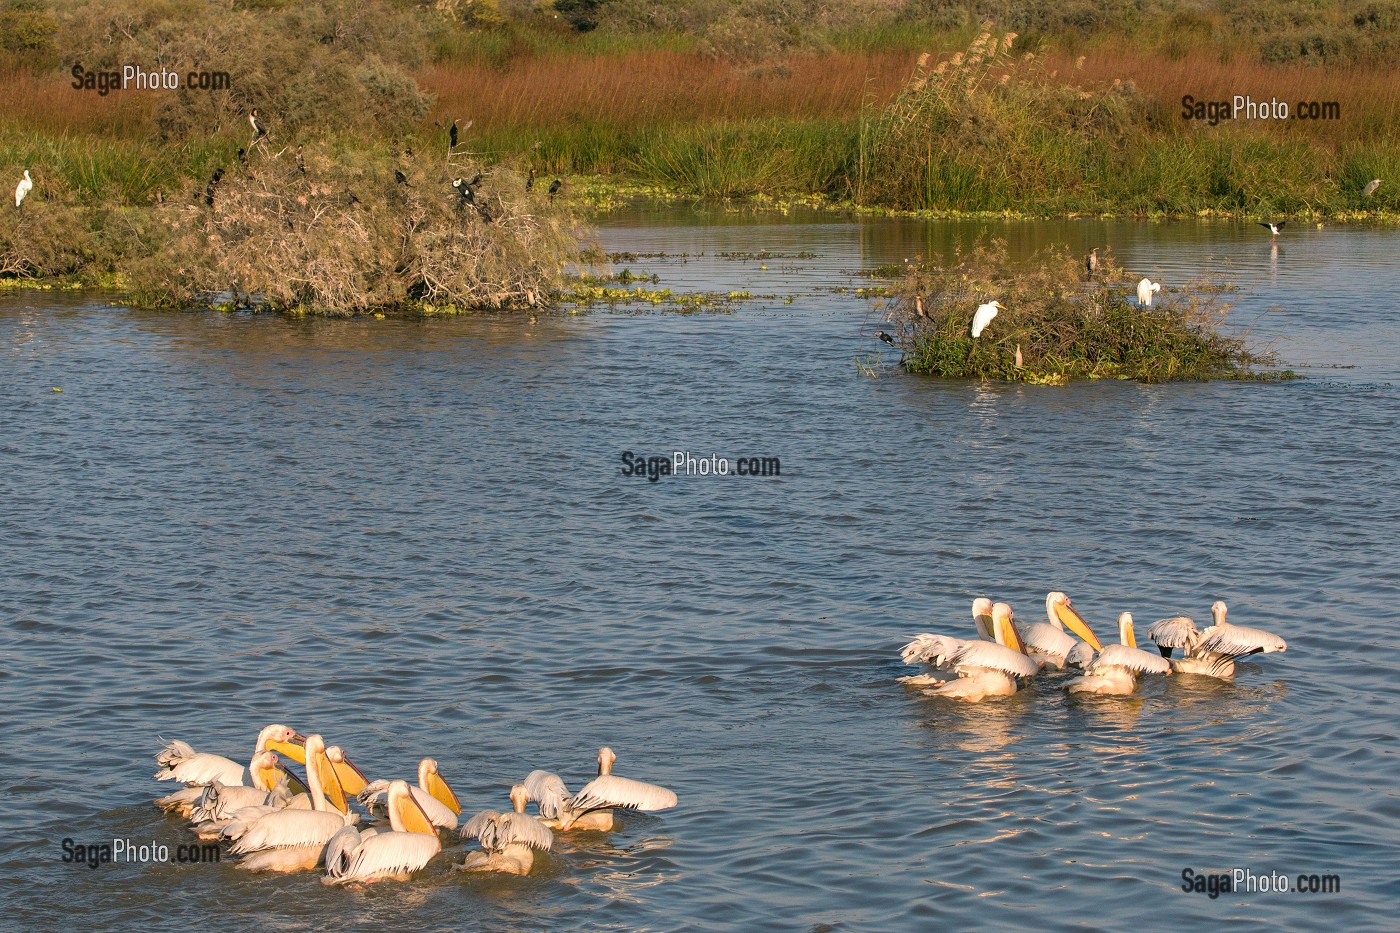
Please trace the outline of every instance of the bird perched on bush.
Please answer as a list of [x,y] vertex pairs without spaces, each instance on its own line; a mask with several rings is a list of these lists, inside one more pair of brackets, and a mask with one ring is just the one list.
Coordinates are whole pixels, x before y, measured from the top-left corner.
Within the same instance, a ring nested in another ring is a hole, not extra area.
[[970,332],[973,339],[977,339],[985,329],[1003,308],[998,301],[994,300],[978,306],[971,322]]
[[266,126],[259,117],[259,109],[253,108],[250,113],[248,118],[253,131],[253,137],[249,145],[249,149],[264,139],[268,134]]
[[18,210],[33,187],[33,182],[29,171],[25,168],[22,178],[17,185],[14,194],[16,207]]
[[1087,272],[1090,277],[1094,276],[1097,272],[1099,268],[1098,249],[1096,246],[1090,252],[1086,258],[1086,268]]

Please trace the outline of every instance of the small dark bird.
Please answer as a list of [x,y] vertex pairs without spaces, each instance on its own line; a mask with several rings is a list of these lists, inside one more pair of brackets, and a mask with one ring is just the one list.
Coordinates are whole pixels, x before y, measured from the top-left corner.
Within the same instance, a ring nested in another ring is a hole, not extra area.
[[1381,179],[1377,178],[1368,183],[1364,188],[1362,192],[1363,197],[1371,197],[1379,187],[1381,184]]
[[396,169],[394,174],[396,182],[407,187],[414,187],[409,184],[407,177],[402,170]]
[[207,206],[213,208],[216,189],[225,173],[223,169],[221,168],[215,170],[206,186],[204,199]]
[[477,172],[471,179],[465,182],[466,187],[471,188],[477,187],[483,181],[483,176],[481,172]]
[[459,131],[456,120],[454,119],[449,129],[449,137],[450,149],[455,149],[458,143],[459,135]]
[[1260,225],[1270,230],[1273,237],[1276,237],[1286,224],[1286,221],[1281,221],[1276,223],[1270,222],[1256,222]]
[[301,174],[306,175],[306,169],[304,161],[304,153],[302,144],[298,146],[295,152],[295,158],[296,164]]
[[353,206],[362,203],[360,199],[352,192],[348,192],[348,202],[350,206]]
[[548,194],[551,201],[552,201],[562,187],[562,181],[557,178],[552,181],[548,190]]
[[536,175],[535,169],[532,167],[529,171],[525,185],[525,189],[527,192],[532,190]]
[[266,126],[259,118],[259,112],[257,108],[253,108],[249,115],[249,121],[254,133],[252,141],[250,143],[250,148],[266,137],[268,133]]
[[240,148],[237,153],[237,157],[241,164],[246,167],[249,163],[246,149]]
[[1086,258],[1086,271],[1091,278],[1099,269],[1098,248],[1094,247],[1090,252]]
[[411,147],[407,147],[405,150],[405,156],[409,158],[414,158],[414,152]]
[[895,338],[882,330],[876,332],[875,336],[880,340],[893,347],[896,343]]
[[459,209],[464,205],[475,201],[475,193],[471,185],[459,177],[452,182],[452,186],[456,191],[459,197],[458,205]]

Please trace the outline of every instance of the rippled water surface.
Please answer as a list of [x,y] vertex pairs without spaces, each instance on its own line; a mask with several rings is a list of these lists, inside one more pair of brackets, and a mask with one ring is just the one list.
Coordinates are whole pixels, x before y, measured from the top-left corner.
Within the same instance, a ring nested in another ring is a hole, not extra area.
[[[5,711],[0,882],[10,928],[277,929],[903,930],[998,925],[1141,929],[1251,921],[1263,927],[1393,929],[1400,861],[1400,793],[1393,644],[1400,587],[1400,475],[1395,461],[1400,413],[1400,234],[1368,228],[1290,228],[1274,249],[1258,227],[1034,222],[993,227],[1020,254],[1047,242],[1112,246],[1119,262],[1171,285],[1218,268],[1240,287],[1232,322],[1311,376],[1292,384],[977,386],[901,375],[890,352],[864,377],[880,312],[853,294],[860,269],[953,250],[977,225],[645,212],[614,218],[601,233],[608,250],[669,255],[622,262],[670,287],[770,294],[719,316],[593,311],[575,316],[411,322],[134,313],[91,295],[0,293],[0,703]],[[421,755],[434,755],[469,810],[505,807],[505,788],[536,766],[586,780],[600,743],[618,751],[617,772],[675,788],[677,810],[625,817],[620,833],[568,837],[534,877],[461,877],[451,850],[411,883],[327,890],[311,876],[257,877],[220,865],[63,865],[62,839],[184,842],[184,829],[151,807],[157,735],[243,758],[266,723],[284,722],[347,747],[370,776],[409,775]],[[1070,699],[1048,678],[1005,701],[958,707],[899,686],[898,647],[916,631],[969,632],[969,600],[990,593],[1036,620],[1048,589],[1064,589],[1102,632],[1126,608],[1143,623],[1228,600],[1233,620],[1283,634],[1290,650],[1242,665],[1234,685],[1172,677],[1126,699]],[[635,478],[620,475],[621,453],[781,457],[781,479]],[[1339,874],[1342,894],[1206,896],[1180,890],[1182,869]]]

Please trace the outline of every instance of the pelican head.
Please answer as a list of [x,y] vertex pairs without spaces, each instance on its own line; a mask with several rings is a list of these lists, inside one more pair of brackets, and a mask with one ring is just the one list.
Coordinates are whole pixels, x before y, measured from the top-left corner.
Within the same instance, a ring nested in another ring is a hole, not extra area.
[[985,597],[977,597],[972,604],[972,615],[980,638],[991,641],[996,641],[991,620],[993,601]]
[[275,751],[304,765],[306,759],[305,745],[308,739],[289,727],[279,724],[272,724],[260,731],[256,745],[256,752],[267,750]]
[[524,784],[516,784],[510,788],[509,796],[514,808],[514,812],[519,813],[525,813],[525,806],[529,798],[529,794]]
[[616,755],[610,747],[604,746],[599,749],[598,756],[598,775],[602,776],[611,774],[612,767],[616,760]]
[[1212,604],[1211,611],[1214,624],[1218,626],[1226,624],[1227,606],[1225,602],[1221,600],[1217,600]]
[[387,794],[387,806],[392,830],[396,832],[420,833],[436,837],[437,831],[421,806],[413,796],[407,782],[400,780],[391,781]]
[[277,787],[281,774],[276,753],[270,750],[264,750],[254,755],[249,764],[249,772],[252,787],[265,791],[271,791]]
[[1048,594],[1046,600],[1046,610],[1050,624],[1059,629],[1067,628],[1098,651],[1103,650],[1100,641],[1090,628],[1087,622],[1073,606],[1068,596],[1064,592],[1055,591]]
[[432,758],[425,758],[420,761],[419,768],[419,786],[433,797],[457,814],[461,814],[461,805],[455,793],[445,780],[440,774],[438,762]]
[[997,642],[1022,654],[1027,653],[1015,622],[1012,608],[1008,603],[994,603],[992,610],[993,627]]
[[1129,647],[1137,647],[1133,624],[1133,619],[1131,613],[1127,611],[1120,613],[1118,621],[1120,633],[1120,643]]

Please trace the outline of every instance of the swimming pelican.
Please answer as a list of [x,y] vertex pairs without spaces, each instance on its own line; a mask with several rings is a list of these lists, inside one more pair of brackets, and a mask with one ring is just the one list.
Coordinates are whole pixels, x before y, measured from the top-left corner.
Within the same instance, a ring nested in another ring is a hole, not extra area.
[[[438,762],[431,758],[424,758],[419,763],[418,776],[419,786],[411,788],[412,797],[434,826],[448,830],[457,830],[461,806],[455,793],[440,774]],[[373,814],[377,814],[384,809],[392,782],[385,780],[377,780],[368,784],[358,795],[361,802]]]
[[286,808],[259,815],[240,829],[230,851],[233,855],[248,856],[239,862],[239,868],[254,871],[287,871],[308,870],[316,867],[328,842],[341,828],[354,823],[357,817],[344,806],[345,796],[326,753],[324,741],[320,735],[310,735],[305,742],[307,779],[312,806],[310,810]]
[[216,779],[208,784],[186,786],[171,794],[157,799],[154,803],[168,813],[172,812],[198,823],[214,819],[216,810],[222,809],[221,817],[243,806],[270,804],[269,796],[280,787],[289,799],[285,773],[279,766],[276,754],[270,750],[255,753],[246,769],[251,785],[226,784]]
[[1080,643],[1064,632],[1066,626],[1096,650],[1102,650],[1101,644],[1084,619],[1073,606],[1068,596],[1062,592],[1055,591],[1048,594],[1045,603],[1048,622],[1038,622],[1027,626],[1020,632],[1028,656],[1050,670],[1064,670],[1068,663],[1068,657]]
[[[156,780],[164,781],[173,780],[189,785],[205,785],[217,780],[226,785],[244,785],[246,772],[244,766],[226,757],[207,753],[198,753],[187,743],[175,739],[154,757],[161,768],[154,776]],[[294,730],[279,724],[273,724],[262,729],[256,740],[254,756],[266,750],[278,752],[300,763],[305,763],[304,737]]]
[[1065,688],[1071,693],[1089,693],[1101,695],[1126,695],[1136,691],[1138,677],[1145,673],[1171,674],[1171,666],[1164,658],[1137,648],[1131,613],[1124,612],[1119,615],[1120,643],[1105,646],[1085,671],[1085,675],[1068,682]]
[[985,329],[997,315],[999,310],[1004,310],[1004,306],[1000,306],[998,301],[994,300],[979,306],[976,310],[971,323],[970,331],[972,339],[977,339]]
[[1381,179],[1377,178],[1372,180],[1363,188],[1362,193],[1363,197],[1370,198],[1381,185]]
[[528,799],[538,802],[540,816],[544,824],[560,831],[580,830],[611,831],[616,828],[613,809],[626,809],[651,812],[675,807],[678,801],[675,792],[660,786],[613,775],[611,771],[617,755],[606,745],[598,751],[598,776],[583,787],[578,794],[571,796],[566,785],[557,774],[541,770],[532,771],[521,786],[525,789]]
[[[1213,626],[1199,632],[1193,620],[1185,616],[1157,621],[1149,628],[1148,635],[1157,645],[1162,656],[1169,659],[1174,672],[1205,675],[1223,679],[1233,679],[1236,659],[1254,654],[1286,651],[1287,646],[1283,639],[1269,632],[1258,629],[1233,625],[1226,620],[1227,608],[1223,601],[1216,601],[1212,606]],[[1172,659],[1174,648],[1185,648],[1183,658]]]
[[[925,663],[940,667],[966,644],[967,640],[934,633],[920,633],[901,649],[901,659],[907,664]],[[993,601],[985,597],[977,597],[972,604],[973,620],[979,639],[991,642],[995,641],[992,616]],[[921,674],[897,678],[899,682],[912,686],[938,686],[947,679],[934,674]]]
[[923,690],[924,695],[944,697],[967,702],[978,702],[989,696],[1009,696],[1019,690],[1020,680],[1034,675],[1039,669],[1037,663],[1027,656],[1010,607],[1007,603],[995,603],[992,609],[992,624],[996,642],[969,641],[944,662],[944,666],[959,676],[934,688]]
[[511,787],[510,794],[513,810],[505,813],[489,810],[478,813],[461,828],[462,838],[477,838],[483,849],[468,854],[463,864],[456,867],[463,871],[495,871],[526,875],[531,869],[535,860],[534,850],[548,851],[553,845],[553,832],[540,821],[526,815],[524,809],[529,795],[524,785],[518,784]]
[[328,885],[371,882],[383,880],[407,880],[410,875],[424,867],[442,848],[436,829],[416,800],[405,780],[396,780],[389,783],[386,794],[391,831],[386,832],[370,829],[359,831],[353,826],[344,826],[329,839],[324,852],[325,872],[321,881]]
[[1286,225],[1286,221],[1280,221],[1276,223],[1272,222],[1256,222],[1261,226],[1268,228],[1271,232],[1272,236],[1276,237],[1284,227]]
[[33,182],[29,172],[26,168],[22,178],[17,185],[14,194],[16,208],[19,209],[27,196],[33,187]]
[[1137,290],[1137,295],[1140,306],[1151,306],[1153,293],[1161,290],[1161,284],[1151,282],[1149,278],[1144,278],[1138,283]]

